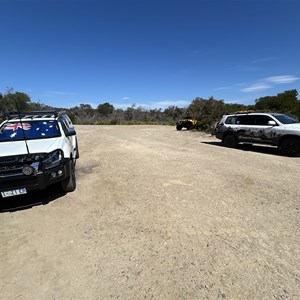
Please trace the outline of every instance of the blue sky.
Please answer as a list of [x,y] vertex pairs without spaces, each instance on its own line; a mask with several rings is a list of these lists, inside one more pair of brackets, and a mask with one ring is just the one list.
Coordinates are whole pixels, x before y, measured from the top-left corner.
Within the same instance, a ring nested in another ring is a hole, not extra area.
[[33,101],[61,107],[73,107],[82,103],[90,104],[94,107],[107,101],[116,107],[125,108],[134,104],[146,108],[164,108],[170,105],[185,106],[197,97],[207,98],[211,96],[219,100],[223,99],[227,103],[253,104],[258,97],[275,95],[290,89],[297,89],[300,93],[300,1],[294,0],[113,0],[0,0],[0,39],[0,92],[5,93],[8,86],[18,91],[27,93]]

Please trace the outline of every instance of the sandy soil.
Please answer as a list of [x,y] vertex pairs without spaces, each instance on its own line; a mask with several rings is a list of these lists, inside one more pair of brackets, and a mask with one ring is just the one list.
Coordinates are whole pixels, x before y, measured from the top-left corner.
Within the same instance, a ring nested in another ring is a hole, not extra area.
[[300,186],[299,181],[300,159],[280,156],[275,148],[258,146],[230,149],[222,147],[214,137],[196,132],[185,131],[177,132],[174,127],[164,126],[77,126],[81,157],[77,164],[77,188],[75,192],[63,195],[56,188],[30,194],[24,197],[2,200],[0,257],[0,299],[204,299],[300,299]]

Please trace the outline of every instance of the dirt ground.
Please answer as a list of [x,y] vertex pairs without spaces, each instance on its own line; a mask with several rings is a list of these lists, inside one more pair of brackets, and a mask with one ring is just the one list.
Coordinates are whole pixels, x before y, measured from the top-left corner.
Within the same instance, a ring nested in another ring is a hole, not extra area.
[[169,126],[77,126],[77,130],[81,156],[77,163],[77,188],[75,192],[64,195],[56,187],[24,196],[2,200],[0,219],[0,299],[216,299],[300,299],[300,186],[299,182],[300,158],[288,158],[279,155],[275,148],[258,146],[230,149],[222,147],[219,141],[209,135],[184,130],[180,132]]

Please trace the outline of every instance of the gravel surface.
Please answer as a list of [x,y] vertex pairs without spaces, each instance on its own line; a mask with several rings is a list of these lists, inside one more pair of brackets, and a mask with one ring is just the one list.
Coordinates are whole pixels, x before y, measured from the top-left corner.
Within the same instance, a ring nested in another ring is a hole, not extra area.
[[75,192],[64,195],[56,187],[1,201],[2,212],[0,216],[1,234],[0,259],[0,299],[217,299],[300,299],[300,243],[299,224],[300,191],[299,176],[300,158],[291,158],[280,156],[276,148],[256,146],[233,149],[222,147],[219,141],[209,135],[184,130],[180,132],[169,126],[77,126],[78,138],[81,156],[77,163],[77,188]]

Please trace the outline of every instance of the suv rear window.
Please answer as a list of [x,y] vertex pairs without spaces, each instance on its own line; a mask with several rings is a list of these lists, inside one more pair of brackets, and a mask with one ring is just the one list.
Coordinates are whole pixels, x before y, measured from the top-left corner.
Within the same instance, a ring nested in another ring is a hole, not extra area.
[[5,123],[0,129],[0,142],[7,141],[23,140],[24,138],[29,139],[37,139],[57,137],[61,136],[59,128],[57,122],[52,120],[42,121],[33,121],[25,121],[19,122],[21,121],[9,122]]
[[236,116],[228,116],[225,121],[225,124],[235,124],[236,122]]
[[254,125],[255,123],[255,116],[247,115],[245,116],[238,116],[236,122],[236,124],[245,125]]

